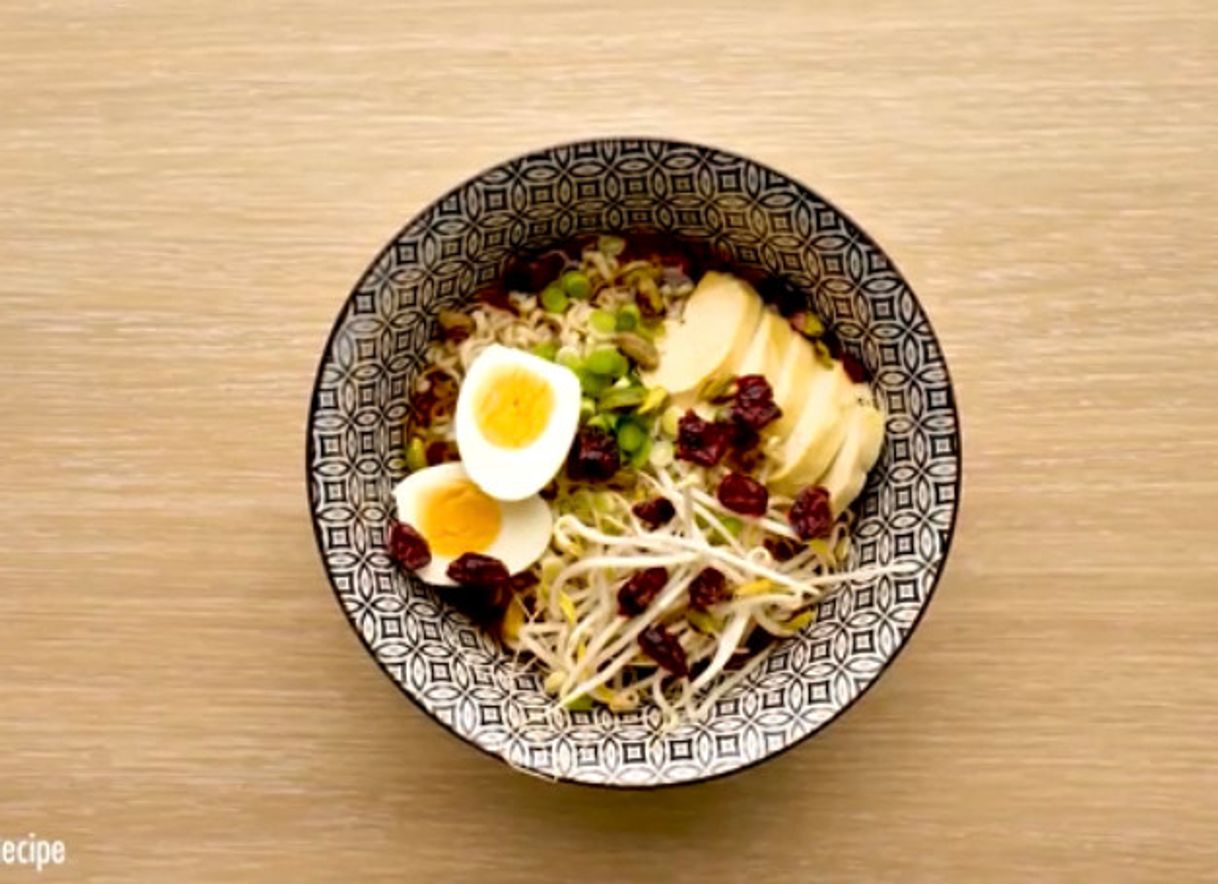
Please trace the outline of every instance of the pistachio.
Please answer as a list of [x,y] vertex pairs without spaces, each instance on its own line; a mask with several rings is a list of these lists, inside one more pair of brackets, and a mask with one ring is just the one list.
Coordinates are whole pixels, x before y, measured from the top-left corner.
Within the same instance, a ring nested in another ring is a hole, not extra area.
[[638,260],[627,263],[619,271],[627,285],[636,286],[643,278],[648,278],[654,281],[659,281],[661,269],[648,260]]
[[821,340],[813,341],[813,346],[816,358],[822,365],[828,368],[832,368],[834,364],[834,359],[827,345]]
[[643,316],[650,318],[662,316],[665,311],[663,298],[654,279],[644,276],[639,279],[636,294],[636,302]]
[[732,386],[734,379],[731,375],[711,375],[704,379],[699,385],[696,391],[697,398],[701,400],[714,401],[724,396]]
[[615,257],[623,252],[625,248],[625,241],[620,237],[608,235],[603,235],[598,238],[597,249],[610,257]]
[[721,624],[716,617],[704,611],[690,609],[686,615],[687,619],[696,630],[707,635],[713,635],[718,634],[721,630]]
[[629,386],[624,388],[612,388],[601,395],[598,406],[602,409],[611,410],[637,406],[644,403],[648,394],[645,388],[637,386]]
[[679,428],[679,421],[683,414],[682,409],[675,405],[670,405],[661,416],[660,425],[662,432],[671,438],[676,438]]
[[647,390],[644,398],[638,409],[638,413],[645,414],[655,411],[663,405],[666,400],[668,395],[666,390],[661,387],[655,387]]
[[791,316],[790,325],[795,331],[808,338],[813,339],[818,338],[824,334],[825,328],[820,319],[813,313],[806,311],[799,311]]
[[425,442],[421,437],[415,436],[410,439],[406,452],[406,466],[412,472],[420,470],[428,465]]
[[618,333],[614,338],[614,342],[620,350],[644,370],[653,370],[659,366],[659,355],[656,346],[640,335],[630,332]]

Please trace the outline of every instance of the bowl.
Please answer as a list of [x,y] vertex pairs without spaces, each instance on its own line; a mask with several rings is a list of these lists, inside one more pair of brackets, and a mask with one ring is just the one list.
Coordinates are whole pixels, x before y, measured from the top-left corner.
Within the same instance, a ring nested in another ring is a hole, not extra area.
[[[609,138],[564,144],[507,160],[455,187],[415,216],[376,256],[343,305],[323,351],[310,404],[306,462],[309,504],[319,552],[341,610],[375,661],[408,698],[452,733],[520,770],[556,780],[624,787],[647,787],[703,780],[747,768],[817,733],[859,699],[895,659],[926,609],[948,554],[957,512],[961,472],[958,418],[946,362],[928,318],[906,281],[880,247],[840,209],[791,177],[740,155],[705,146],[668,140]],[[386,552],[386,529],[394,514],[390,489],[403,475],[407,392],[436,329],[438,309],[458,306],[502,274],[511,257],[584,235],[600,233],[667,235],[705,248],[750,277],[778,277],[827,322],[845,350],[863,364],[888,415],[885,447],[859,500],[848,568],[914,559],[918,570],[847,585],[821,603],[815,621],[800,634],[773,646],[749,679],[718,701],[705,719],[665,728],[657,709],[554,711],[538,677],[423,583],[398,571]]]

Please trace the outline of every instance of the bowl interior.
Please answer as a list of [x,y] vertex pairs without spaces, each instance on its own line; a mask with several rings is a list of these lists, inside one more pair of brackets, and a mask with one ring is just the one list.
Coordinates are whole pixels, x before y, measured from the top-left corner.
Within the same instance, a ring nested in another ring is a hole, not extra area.
[[[949,545],[958,496],[959,442],[956,412],[946,366],[932,328],[908,286],[880,249],[849,218],[800,184],[746,158],[694,145],[650,140],[601,140],[561,146],[503,163],[454,189],[410,222],[371,264],[339,316],[320,365],[310,414],[307,464],[312,514],[321,555],[342,608],[378,663],[410,698],[460,736],[522,769],[555,778],[615,785],[656,785],[702,779],[750,765],[818,730],[853,702],[892,660],[928,602]],[[459,305],[500,276],[510,257],[585,234],[661,233],[701,245],[749,276],[780,276],[797,289],[868,371],[888,415],[886,446],[858,503],[850,567],[916,560],[918,572],[845,587],[820,605],[816,621],[800,635],[776,645],[748,680],[720,699],[708,719],[664,731],[657,710],[554,712],[536,674],[521,665],[430,588],[398,572],[385,551],[386,528],[393,515],[391,488],[406,472],[403,458],[407,395],[435,330],[437,310]]]

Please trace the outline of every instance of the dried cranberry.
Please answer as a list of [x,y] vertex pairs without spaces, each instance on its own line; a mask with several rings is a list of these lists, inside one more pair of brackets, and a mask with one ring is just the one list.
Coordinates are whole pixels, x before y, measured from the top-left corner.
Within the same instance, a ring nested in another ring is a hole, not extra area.
[[867,378],[866,371],[860,362],[853,357],[843,351],[839,357],[842,363],[844,371],[850,380],[854,383],[858,383],[865,382]]
[[685,652],[678,640],[661,625],[655,624],[646,628],[640,635],[638,641],[642,651],[663,668],[679,677],[685,677],[688,673],[688,666]]
[[635,504],[632,508],[632,512],[645,524],[651,529],[655,529],[669,522],[675,515],[675,508],[671,501],[663,497],[659,497]]
[[410,570],[417,570],[428,564],[432,557],[427,541],[409,524],[402,522],[396,522],[391,525],[388,541],[390,556],[403,567]]
[[580,429],[575,438],[567,463],[567,474],[571,479],[579,481],[603,481],[609,479],[617,472],[621,465],[619,449],[615,438],[606,431],[595,427],[585,426]]
[[803,549],[802,545],[797,541],[788,537],[778,537],[776,538],[768,538],[764,541],[764,545],[776,561],[781,562],[789,561]]
[[758,432],[747,424],[740,421],[732,421],[731,447],[738,452],[748,451],[757,446],[760,441],[760,436]]
[[519,315],[519,312],[509,296],[508,292],[502,285],[494,284],[482,289],[475,294],[475,299],[484,304],[504,311],[514,315]]
[[688,274],[693,266],[693,257],[684,250],[685,243],[675,243],[666,236],[651,234],[641,234],[636,232],[631,234],[625,241],[625,246],[620,257],[620,261],[646,260],[668,267],[678,267]]
[[532,259],[515,262],[506,269],[504,277],[504,284],[508,291],[516,291],[528,293],[540,292],[545,286],[556,279],[562,271],[565,264],[564,256],[555,250]]
[[830,533],[834,520],[830,505],[830,496],[828,491],[820,486],[810,486],[801,491],[795,499],[788,515],[789,522],[801,539],[806,540],[826,536]]
[[772,401],[748,401],[742,402],[738,400],[732,407],[730,414],[734,421],[747,427],[755,432],[781,417],[782,411],[780,407]]
[[718,464],[730,446],[733,434],[732,425],[721,422],[707,422],[690,409],[678,422],[677,457],[703,466],[710,467]]
[[636,616],[644,612],[668,582],[668,571],[662,567],[650,567],[633,575],[619,588],[618,597],[619,612],[625,616]]
[[530,272],[530,262],[519,260],[513,260],[506,265],[502,279],[503,288],[509,292],[515,291],[520,292],[534,292],[539,290],[532,283],[532,276]]
[[752,374],[737,377],[734,389],[736,402],[772,402],[774,394],[770,384],[764,375]]
[[667,249],[656,254],[655,261],[663,270],[671,270],[688,279],[693,262],[690,256],[680,251],[673,249]]
[[763,516],[768,506],[768,492],[764,485],[748,476],[737,472],[731,472],[721,481],[717,491],[718,500],[727,508],[735,512],[752,516]]
[[713,567],[706,567],[695,576],[689,586],[690,606],[696,609],[706,610],[715,603],[724,600],[727,596],[725,574]]
[[765,456],[759,447],[754,447],[741,450],[735,449],[729,453],[725,463],[731,470],[746,474],[755,473],[761,468]]
[[763,375],[746,375],[737,379],[734,400],[729,414],[735,422],[757,431],[781,416],[782,411],[774,402],[772,388]]
[[507,585],[511,576],[503,562],[496,558],[476,553],[466,552],[451,562],[446,571],[447,576],[460,585],[489,588]]
[[635,302],[642,316],[648,319],[659,319],[665,315],[665,302],[654,280],[649,277],[644,277],[638,282],[635,294]]
[[727,462],[731,469],[745,473],[755,472],[760,466],[764,456],[759,446],[760,440],[760,433],[740,421],[733,420],[730,425],[732,430],[730,445],[731,449],[728,455]]
[[521,593],[535,586],[540,582],[536,571],[529,571],[524,571],[511,575],[509,582],[510,589],[515,593]]
[[771,400],[773,396],[773,391],[768,381],[763,375],[757,374],[739,375],[735,381],[735,395],[738,400]]
[[435,465],[457,460],[457,452],[452,443],[442,440],[431,442],[424,451],[428,465]]
[[432,422],[432,415],[435,409],[437,399],[435,391],[431,388],[416,391],[410,398],[411,423],[418,428],[428,428]]

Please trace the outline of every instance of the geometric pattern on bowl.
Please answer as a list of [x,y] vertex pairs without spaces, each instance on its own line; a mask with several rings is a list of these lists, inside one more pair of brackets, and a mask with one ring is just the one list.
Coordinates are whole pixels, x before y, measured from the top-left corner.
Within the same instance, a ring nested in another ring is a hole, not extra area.
[[[652,139],[601,139],[561,145],[506,161],[459,185],[422,211],[377,255],[344,304],[321,358],[310,406],[306,460],[309,502],[319,551],[341,609],[377,663],[408,697],[455,734],[520,769],[554,779],[615,786],[642,787],[696,781],[741,769],[782,751],[821,729],[854,702],[895,658],[928,604],[947,555],[957,511],[961,468],[958,417],[943,352],[918,300],[887,256],[854,222],[821,196],[787,176],[742,156],[694,144]],[[919,563],[917,572],[844,587],[820,605],[816,621],[800,634],[776,645],[750,678],[720,700],[706,720],[662,730],[657,711],[551,711],[537,674],[522,667],[431,588],[397,570],[386,553],[386,529],[394,513],[390,490],[403,475],[405,402],[442,308],[455,307],[502,274],[509,257],[587,233],[663,233],[704,244],[746,272],[781,276],[803,293],[848,351],[865,366],[888,415],[886,444],[859,500],[849,567],[911,559]]]

